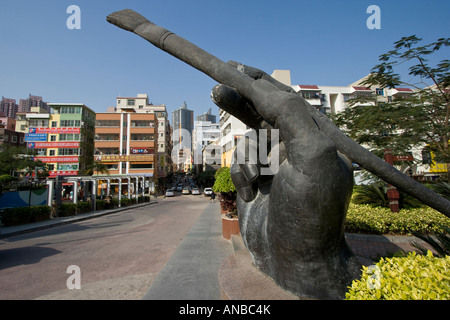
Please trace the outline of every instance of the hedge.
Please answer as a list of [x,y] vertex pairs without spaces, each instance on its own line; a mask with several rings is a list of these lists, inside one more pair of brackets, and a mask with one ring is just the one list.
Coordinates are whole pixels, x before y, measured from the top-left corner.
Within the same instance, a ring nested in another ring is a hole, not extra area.
[[50,219],[51,207],[44,205],[39,206],[23,207],[5,209],[5,211],[0,215],[2,223],[6,226],[10,226],[29,223],[41,221]]
[[419,255],[414,252],[409,253],[407,257],[381,258],[379,262],[372,266],[367,267],[363,265],[362,275],[360,280],[354,280],[346,294],[346,300],[446,300],[450,299],[450,257],[446,256],[442,258],[434,257],[430,250],[426,255]]
[[402,209],[397,213],[393,213],[389,208],[375,207],[366,205],[351,203],[347,215],[345,227],[345,232],[352,233],[387,234],[397,234],[410,235],[414,232],[429,233],[441,231],[440,225],[450,226],[450,219],[442,214],[431,208],[425,207],[410,209]]

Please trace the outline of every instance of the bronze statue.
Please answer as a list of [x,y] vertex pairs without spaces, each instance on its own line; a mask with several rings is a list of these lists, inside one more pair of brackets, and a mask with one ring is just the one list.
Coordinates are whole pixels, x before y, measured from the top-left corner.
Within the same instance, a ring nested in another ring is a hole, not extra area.
[[[360,264],[346,244],[344,233],[344,224],[353,184],[352,162],[356,163],[393,185],[401,189],[446,215],[450,217],[450,202],[400,172],[347,137],[324,115],[319,112],[289,87],[282,84],[260,70],[233,62],[225,63],[179,36],[150,22],[139,14],[129,9],[108,15],[108,21],[126,30],[136,33],[156,46],[206,74],[220,83],[212,90],[212,98],[216,104],[254,129],[277,129],[280,137],[279,168],[274,175],[260,175],[261,163],[233,163],[231,170],[232,178],[238,192],[238,211],[242,237],[252,256],[254,264],[283,288],[299,296],[326,299],[340,299],[344,297],[347,286],[360,275]],[[241,139],[241,143],[246,143],[247,139]]]

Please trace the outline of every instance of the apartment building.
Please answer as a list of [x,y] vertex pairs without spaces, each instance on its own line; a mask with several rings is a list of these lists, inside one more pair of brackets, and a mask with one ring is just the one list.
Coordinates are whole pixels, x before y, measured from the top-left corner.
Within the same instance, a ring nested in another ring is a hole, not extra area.
[[[204,166],[202,150],[209,144],[213,141],[220,137],[220,124],[209,121],[202,121],[198,120],[199,119],[203,119],[201,116],[196,118],[198,119],[195,123],[192,137],[193,153],[193,159],[194,165],[197,170],[197,172],[201,172]],[[215,119],[214,115],[211,119]]]
[[251,129],[238,119],[230,114],[221,109],[220,109],[219,113],[220,123],[220,136],[221,134],[220,144],[222,151],[221,167],[230,167],[232,160],[232,156],[235,149],[240,139],[246,133]]
[[116,107],[109,107],[107,111],[109,113],[121,113],[128,111],[137,114],[132,117],[139,117],[138,115],[154,114],[157,120],[155,135],[155,160],[156,158],[155,167],[158,178],[163,179],[171,175],[173,171],[172,166],[172,160],[171,156],[172,150],[172,141],[171,137],[172,129],[168,117],[168,113],[165,104],[155,105],[150,102],[147,94],[137,94],[137,97],[116,97]]
[[63,176],[76,176],[84,173],[89,167],[93,161],[94,141],[95,112],[83,104],[77,103],[49,103],[48,106],[52,109],[52,113],[32,113],[20,114],[18,122],[19,130],[26,129],[25,139],[28,149],[32,149],[36,159],[46,163],[48,168],[50,177]]
[[118,108],[117,112],[97,113],[95,127],[95,143],[94,160],[100,162],[105,165],[108,171],[108,175],[123,175],[144,174],[156,178],[158,177],[158,119],[155,113],[139,113],[132,107],[125,106]]

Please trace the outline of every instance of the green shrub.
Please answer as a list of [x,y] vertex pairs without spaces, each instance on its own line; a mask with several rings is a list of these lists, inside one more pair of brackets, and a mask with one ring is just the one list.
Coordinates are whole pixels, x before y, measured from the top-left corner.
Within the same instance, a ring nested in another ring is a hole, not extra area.
[[10,226],[24,224],[28,223],[42,221],[50,218],[51,207],[44,205],[39,206],[23,207],[13,208],[9,208],[4,211],[1,216],[2,223],[6,226]]
[[73,203],[64,203],[60,205],[58,215],[60,217],[64,217],[69,216],[76,215],[77,211],[77,204]]
[[77,205],[77,214],[90,212],[91,210],[91,203],[89,202],[78,202]]
[[362,275],[360,280],[354,280],[346,295],[346,300],[445,300],[450,299],[450,277],[449,273],[450,265],[450,257],[446,256],[443,258],[434,257],[430,250],[426,255],[419,255],[414,252],[409,253],[407,257],[382,258],[376,265],[368,267],[363,266]]
[[450,226],[450,218],[447,217],[433,209],[428,207],[424,207],[412,209],[402,209],[397,213],[393,213],[389,208],[375,207],[351,203],[348,210],[345,228],[345,232],[379,234],[401,234],[410,235],[415,232],[428,233],[437,232],[441,230],[440,226]]
[[106,200],[97,199],[96,202],[96,210],[101,210],[105,209],[106,202],[104,201]]
[[133,203],[133,199],[123,198],[125,199],[121,199],[121,207],[128,206],[132,204]]

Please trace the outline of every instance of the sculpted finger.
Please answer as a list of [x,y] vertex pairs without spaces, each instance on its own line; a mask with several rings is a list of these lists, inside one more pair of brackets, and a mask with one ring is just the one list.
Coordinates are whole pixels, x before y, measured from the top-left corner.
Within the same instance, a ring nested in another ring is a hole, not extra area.
[[213,101],[216,105],[230,114],[241,120],[243,123],[252,128],[256,128],[260,127],[263,120],[261,116],[257,112],[254,106],[249,103],[248,100],[244,99],[236,90],[230,87],[225,85],[219,84],[212,89],[211,93],[211,97]]
[[232,181],[239,195],[245,202],[249,202],[253,200],[256,195],[256,191],[253,187],[252,183],[247,179],[243,171],[241,170],[241,166],[235,163],[231,165],[230,172]]

